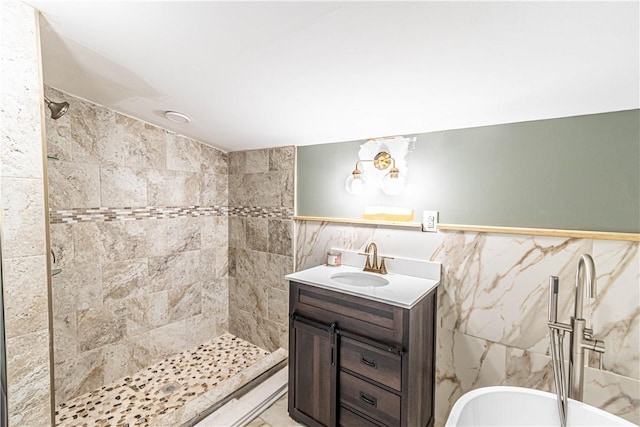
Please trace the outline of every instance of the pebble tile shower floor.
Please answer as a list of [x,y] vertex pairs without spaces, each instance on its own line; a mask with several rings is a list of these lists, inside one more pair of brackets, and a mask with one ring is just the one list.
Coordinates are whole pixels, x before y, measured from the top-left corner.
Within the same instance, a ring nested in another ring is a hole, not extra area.
[[188,350],[151,366],[144,370],[63,403],[56,407],[56,426],[126,426],[130,427],[159,425],[161,419],[246,369],[265,357],[270,353],[232,335],[225,334],[210,342]]

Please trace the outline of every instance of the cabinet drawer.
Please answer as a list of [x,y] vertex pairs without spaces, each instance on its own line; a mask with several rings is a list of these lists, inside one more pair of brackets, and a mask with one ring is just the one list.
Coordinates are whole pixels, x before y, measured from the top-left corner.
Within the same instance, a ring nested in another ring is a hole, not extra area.
[[403,323],[404,309],[375,301],[349,295],[312,286],[291,282],[290,309],[321,323],[329,324],[336,323],[339,329],[348,331],[380,341],[401,346],[403,342]]
[[346,337],[342,337],[340,343],[340,363],[341,367],[357,373],[400,392],[401,391],[401,357],[398,355]]
[[356,410],[369,415],[374,419],[379,420],[386,425],[391,426],[400,426],[400,417],[401,401],[400,396],[387,391],[367,382],[341,371],[339,377],[340,391],[339,389],[340,402],[342,405],[354,408]]
[[380,426],[357,414],[356,414],[343,406],[339,408],[338,425],[341,427],[380,427]]

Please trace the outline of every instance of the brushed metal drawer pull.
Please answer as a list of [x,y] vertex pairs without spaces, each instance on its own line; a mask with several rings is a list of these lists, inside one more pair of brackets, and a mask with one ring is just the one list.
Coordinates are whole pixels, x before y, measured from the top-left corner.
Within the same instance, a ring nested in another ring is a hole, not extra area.
[[361,363],[365,364],[366,365],[377,369],[377,364],[375,360],[376,359],[370,359],[363,355],[361,355]]
[[364,392],[360,392],[360,400],[374,407],[377,407],[377,398],[376,398],[365,393]]

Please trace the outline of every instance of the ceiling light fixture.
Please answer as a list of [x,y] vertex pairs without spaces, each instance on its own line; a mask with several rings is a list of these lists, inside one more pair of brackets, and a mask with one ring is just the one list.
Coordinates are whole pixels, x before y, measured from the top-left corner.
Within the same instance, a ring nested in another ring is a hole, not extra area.
[[167,119],[176,123],[182,124],[186,124],[190,122],[191,120],[189,117],[184,114],[178,112],[172,111],[165,111],[165,116]]
[[355,168],[345,181],[345,187],[348,193],[358,195],[365,193],[367,189],[367,180],[363,173],[358,167],[360,163],[367,162],[372,162],[376,169],[380,170],[384,170],[392,166],[382,180],[381,188],[384,193],[388,195],[398,195],[402,193],[406,184],[406,178],[396,167],[395,160],[387,151],[381,151],[375,156],[373,160],[357,160]]

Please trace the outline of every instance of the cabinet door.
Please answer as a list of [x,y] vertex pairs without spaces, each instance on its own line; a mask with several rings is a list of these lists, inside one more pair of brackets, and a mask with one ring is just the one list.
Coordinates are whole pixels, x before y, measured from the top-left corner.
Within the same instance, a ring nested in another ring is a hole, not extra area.
[[335,368],[332,363],[335,356],[333,346],[334,336],[331,331],[330,327],[320,327],[294,320],[293,327],[290,331],[290,372],[289,411],[292,418],[313,426],[328,426],[333,425],[335,409],[333,403],[335,399]]

